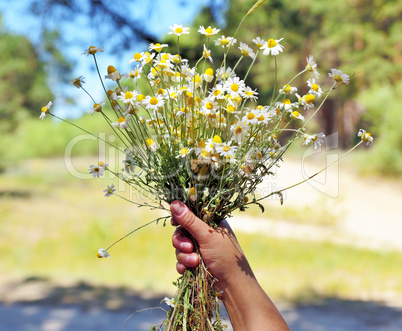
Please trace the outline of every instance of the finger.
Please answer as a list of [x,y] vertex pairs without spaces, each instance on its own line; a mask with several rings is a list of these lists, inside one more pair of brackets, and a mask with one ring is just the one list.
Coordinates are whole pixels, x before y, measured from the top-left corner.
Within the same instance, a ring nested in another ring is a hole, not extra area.
[[199,262],[199,258],[197,254],[195,253],[183,253],[179,251],[178,254],[176,251],[176,257],[178,262],[186,267],[194,267],[198,266]]
[[182,264],[178,262],[177,261],[176,268],[177,272],[180,274],[184,274],[185,270],[186,270],[186,266],[185,266]]
[[188,231],[189,231],[192,236],[196,239],[199,244],[206,243],[208,239],[208,235],[211,231],[211,227],[209,227],[206,223],[202,221],[193,214],[188,207],[181,202],[177,200],[172,202],[170,209],[171,209],[173,221],[178,224]]
[[180,251],[185,253],[189,253],[193,252],[194,248],[193,242],[187,237],[183,236],[179,230],[178,228],[174,233],[172,237],[172,243],[173,247],[174,247]]

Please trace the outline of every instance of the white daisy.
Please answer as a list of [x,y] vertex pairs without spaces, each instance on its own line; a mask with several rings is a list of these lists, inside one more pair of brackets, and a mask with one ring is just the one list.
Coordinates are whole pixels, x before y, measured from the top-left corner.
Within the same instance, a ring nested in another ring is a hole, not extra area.
[[345,84],[348,84],[350,80],[350,77],[346,74],[342,73],[342,71],[333,68],[332,70],[331,68],[331,73],[327,74],[330,76],[328,77],[332,77],[337,83]]
[[242,56],[247,57],[249,57],[253,59],[255,58],[255,54],[252,48],[247,45],[247,44],[240,42],[240,44],[239,48],[241,52]]
[[304,140],[303,145],[307,145],[312,144],[312,145],[314,148],[315,149],[322,145],[322,142],[323,144],[325,138],[325,134],[323,133],[316,133],[318,134],[310,135],[307,134],[304,136]]
[[110,187],[108,184],[107,189],[106,188],[103,192],[107,193],[104,195],[107,197],[108,197],[112,195],[113,195],[113,193],[117,190],[114,187],[116,186],[112,184]]
[[102,249],[98,249],[97,256],[99,258],[110,258],[110,254],[104,249],[100,248]]
[[222,46],[223,48],[228,47],[236,43],[237,40],[235,38],[231,37],[225,37],[223,34],[222,37],[221,37],[216,40],[215,41],[215,45],[218,46]]
[[319,78],[319,74],[320,75],[316,69],[317,67],[317,65],[312,55],[311,55],[307,58],[306,59],[307,61],[306,70],[313,72],[313,74],[317,77],[315,78]]
[[220,29],[215,28],[211,28],[211,26],[205,29],[203,26],[200,26],[198,32],[205,35],[205,36],[210,37],[220,32]]
[[173,26],[170,26],[168,27],[172,30],[167,34],[174,34],[178,36],[181,36],[183,34],[188,34],[190,33],[190,29],[189,27],[185,27],[182,25],[174,24]]
[[51,106],[52,106],[52,101],[49,101],[47,105],[41,108],[41,115],[38,117],[42,120],[44,119],[46,115],[49,111]]
[[373,138],[370,133],[365,131],[366,130],[360,129],[358,133],[358,135],[361,139],[362,141],[366,142],[366,145],[369,145],[373,143]]
[[278,43],[284,39],[282,38],[278,40],[270,39],[260,48],[263,50],[263,55],[270,55],[270,54],[274,56],[278,55],[281,52],[283,52],[283,46]]

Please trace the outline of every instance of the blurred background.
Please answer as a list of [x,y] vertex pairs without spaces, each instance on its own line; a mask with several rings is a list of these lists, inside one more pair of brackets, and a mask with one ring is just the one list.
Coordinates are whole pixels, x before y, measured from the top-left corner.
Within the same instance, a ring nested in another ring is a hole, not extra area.
[[[160,224],[147,227],[113,247],[110,259],[95,259],[97,248],[104,248],[133,229],[161,216],[113,197],[105,199],[103,191],[107,185],[117,184],[111,176],[92,180],[87,170],[102,154],[112,166],[121,167],[121,160],[106,148],[76,128],[48,117],[43,122],[38,119],[42,107],[52,100],[54,113],[110,140],[111,136],[101,119],[86,112],[94,105],[90,98],[70,83],[76,77],[85,76],[85,87],[98,103],[104,99],[92,58],[80,54],[90,46],[105,47],[97,58],[103,76],[108,65],[113,65],[122,73],[135,68],[129,61],[135,52],[146,51],[150,42],[170,43],[169,52],[175,52],[175,39],[166,33],[174,23],[192,27],[192,35],[180,37],[181,54],[193,64],[198,59],[204,41],[196,31],[200,25],[221,28],[221,35],[232,36],[242,18],[255,2],[246,0],[156,0],[152,1],[64,0],[0,0],[0,250],[0,330],[121,330],[146,330],[163,319],[165,306],[159,302],[176,291],[171,282],[176,279],[174,250],[171,246],[172,226]],[[235,38],[252,46],[254,37],[280,39],[286,50],[278,58],[278,82],[283,84],[306,66],[306,57],[312,54],[318,64],[320,86],[329,87],[328,73],[333,67],[353,76],[350,84],[333,91],[311,127],[331,137],[319,153],[296,146],[289,153],[274,179],[261,185],[262,191],[285,187],[310,176],[358,142],[356,134],[361,127],[374,135],[374,146],[362,147],[313,180],[287,192],[283,207],[275,199],[264,202],[265,214],[256,207],[230,220],[260,282],[279,307],[294,330],[402,330],[402,223],[401,219],[402,183],[402,3],[397,0],[352,0],[314,1],[268,0],[246,20]],[[258,57],[246,83],[259,92],[259,103],[264,104],[270,100],[274,77],[273,57]],[[239,55],[236,46],[227,61],[233,66]],[[243,61],[236,70],[241,78],[249,66]],[[303,93],[305,77],[294,83]],[[128,200],[136,193],[125,190]],[[214,48],[215,59],[223,50]]]

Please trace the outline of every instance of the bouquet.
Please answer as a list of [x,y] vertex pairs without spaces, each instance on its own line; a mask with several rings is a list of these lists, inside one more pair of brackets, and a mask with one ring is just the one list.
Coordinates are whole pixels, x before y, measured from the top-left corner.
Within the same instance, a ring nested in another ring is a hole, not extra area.
[[[130,201],[136,205],[168,211],[167,206],[176,199],[182,201],[201,219],[213,228],[236,210],[244,211],[250,204],[257,204],[263,210],[260,200],[276,194],[283,203],[282,193],[285,189],[276,191],[262,197],[256,195],[257,186],[267,177],[271,175],[290,145],[297,140],[302,140],[304,145],[320,146],[326,136],[322,133],[307,133],[307,125],[320,109],[331,91],[341,85],[349,83],[349,76],[334,68],[329,75],[333,79],[333,85],[324,91],[318,81],[317,64],[312,56],[308,57],[304,70],[274,91],[270,103],[266,105],[258,104],[258,92],[246,84],[247,77],[258,56],[270,56],[274,59],[283,52],[282,38],[264,40],[258,37],[252,40],[254,47],[240,41],[238,48],[236,37],[217,36],[220,29],[200,26],[198,32],[205,36],[199,59],[193,66],[180,55],[179,39],[190,32],[190,28],[174,24],[169,33],[177,36],[177,53],[164,52],[168,44],[150,44],[148,51],[135,54],[129,62],[133,64],[133,70],[127,74],[122,74],[111,64],[107,69],[106,79],[113,81],[115,85],[113,89],[107,89],[95,58],[104,48],[91,46],[83,53],[92,56],[111,109],[106,110],[105,103],[93,101],[92,114],[103,117],[119,139],[121,147],[115,147],[125,154],[124,167],[120,171],[111,169],[104,161],[90,167],[89,172],[95,177],[101,177],[107,171],[148,197],[146,202]],[[174,298],[165,300],[171,307],[164,322],[153,330],[224,330],[220,316],[218,302],[219,294],[214,287],[215,278],[209,273],[201,257],[199,266],[186,271],[176,283],[178,289]],[[307,79],[308,93],[300,96],[292,83],[295,78],[305,74],[312,76]],[[229,51],[238,51],[239,59],[233,69],[227,66],[226,59]],[[245,77],[237,77],[236,72],[237,64],[248,60],[248,69]],[[367,131],[360,130],[358,134],[362,139],[348,153],[363,142],[371,143],[373,139]],[[212,52],[213,46],[225,48],[223,59],[217,61]],[[82,75],[71,83],[91,96],[83,86],[84,81]],[[67,122],[50,112],[51,102],[42,109],[41,120],[48,114]],[[114,244],[106,249],[99,249],[97,257],[110,257],[109,250]],[[112,184],[105,189],[106,196],[118,195]],[[261,5],[265,1],[258,1],[245,16],[243,20]],[[136,88],[129,88],[122,83],[131,80]],[[167,215],[152,222],[165,221],[171,216]],[[139,81],[145,82],[145,88],[141,89]]]

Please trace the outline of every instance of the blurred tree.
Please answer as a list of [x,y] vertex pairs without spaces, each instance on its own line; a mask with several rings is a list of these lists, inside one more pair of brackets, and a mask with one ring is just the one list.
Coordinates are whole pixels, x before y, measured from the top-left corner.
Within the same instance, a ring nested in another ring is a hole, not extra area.
[[[254,12],[244,22],[236,37],[254,47],[252,39],[258,36],[266,40],[284,38],[285,52],[278,57],[278,84],[285,84],[295,73],[304,69],[307,57],[312,54],[317,62],[321,71],[320,84],[324,86],[331,86],[327,73],[332,68],[338,68],[354,77],[348,87],[343,87],[334,92],[327,101],[321,112],[320,120],[326,134],[330,134],[338,130],[340,147],[347,147],[356,134],[356,127],[360,122],[364,108],[362,104],[355,101],[361,92],[374,89],[380,84],[395,86],[402,76],[402,2],[398,0],[335,0],[328,2],[305,0],[268,0],[259,9]],[[267,102],[272,92],[274,76],[274,61],[272,57],[265,57],[260,55],[248,79],[248,83],[252,82],[259,89],[261,102]],[[226,13],[226,27],[220,34],[233,35],[241,19],[256,1],[254,0],[231,0],[230,7]],[[194,27],[211,24],[211,14],[206,8],[195,20]],[[206,42],[196,38],[184,39],[185,47],[181,46],[191,56],[193,48]],[[302,93],[307,91],[305,82],[300,79],[295,82]],[[250,63],[245,61],[239,66],[239,70],[245,70]],[[237,46],[231,52],[238,52]]]
[[[48,28],[49,24],[54,24],[56,21],[58,26],[66,23],[79,22],[78,18],[83,17],[90,20],[90,28],[95,30],[103,46],[106,46],[112,51],[118,52],[123,49],[129,49],[139,42],[145,42],[150,43],[156,41],[157,36],[153,35],[150,28],[149,23],[150,18],[157,17],[167,14],[162,12],[159,7],[162,0],[147,1],[139,0],[131,0],[129,3],[124,1],[96,0],[85,0],[81,1],[69,0],[27,0],[26,2],[32,12],[38,17],[42,17],[44,31]],[[228,0],[210,0],[205,4],[210,10],[215,21],[221,20],[222,14],[227,6]],[[170,0],[170,2],[176,2],[181,7],[191,6],[192,0]],[[136,8],[141,8],[141,11],[147,13],[147,15],[137,15]]]
[[14,130],[23,119],[33,114],[38,115],[42,106],[54,97],[53,96],[47,84],[47,75],[44,68],[44,64],[33,46],[27,38],[22,36],[12,35],[0,29],[0,61],[2,65],[0,67],[0,97],[2,101],[0,105],[0,131],[4,133]]

